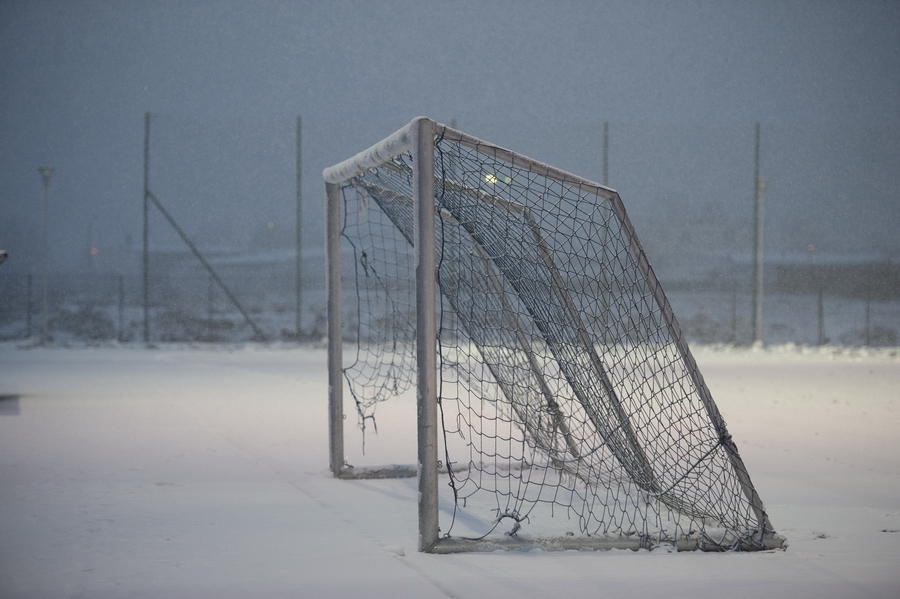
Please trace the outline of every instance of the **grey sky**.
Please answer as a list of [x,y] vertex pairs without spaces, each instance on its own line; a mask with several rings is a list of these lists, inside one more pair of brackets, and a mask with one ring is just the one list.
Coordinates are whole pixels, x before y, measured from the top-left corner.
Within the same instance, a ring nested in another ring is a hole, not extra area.
[[[64,257],[81,251],[87,228],[109,247],[140,234],[143,116],[145,110],[190,122],[283,123],[283,136],[273,140],[273,161],[284,165],[262,205],[261,221],[289,221],[293,207],[292,124],[299,114],[304,122],[304,195],[310,205],[307,227],[311,243],[319,233],[321,169],[375,142],[421,113],[447,123],[456,118],[463,130],[599,179],[597,131],[604,120],[612,124],[611,182],[642,221],[665,195],[660,189],[672,178],[658,157],[703,146],[703,135],[690,135],[658,156],[649,143],[635,142],[658,125],[670,139],[675,128],[732,130],[735,160],[717,171],[723,186],[742,185],[751,175],[752,127],[757,120],[764,126],[764,166],[771,170],[773,198],[793,188],[775,185],[803,173],[796,188],[808,188],[817,171],[864,193],[847,193],[844,203],[818,212],[839,220],[847,201],[862,201],[866,214],[849,234],[882,239],[881,246],[833,244],[836,250],[897,249],[883,220],[900,217],[895,207],[900,123],[900,13],[899,2],[630,2],[415,2],[275,2],[253,1],[189,2],[59,2],[3,0],[0,9],[0,245],[27,251],[40,223],[40,165],[54,165],[52,229],[56,254]],[[791,191],[773,217],[806,222],[811,202]],[[802,152],[792,128],[800,130],[818,150]],[[821,155],[823,144],[845,144],[855,153],[846,160],[837,147]],[[751,193],[743,188],[723,203],[745,201]],[[790,244],[775,225],[774,243]],[[816,235],[834,235],[833,222]],[[191,221],[185,227],[194,232],[203,224]],[[858,163],[844,173],[835,165]],[[691,195],[688,180],[681,195]]]

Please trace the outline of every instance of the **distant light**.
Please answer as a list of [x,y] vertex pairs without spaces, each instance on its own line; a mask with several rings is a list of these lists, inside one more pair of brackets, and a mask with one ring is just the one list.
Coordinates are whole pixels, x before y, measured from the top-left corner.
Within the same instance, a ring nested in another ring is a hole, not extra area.
[[807,246],[807,250],[809,251],[813,251],[816,249],[814,245],[815,244],[810,244]]
[[97,255],[99,252],[97,248],[93,247],[90,250],[91,255]]
[[267,225],[270,230],[274,228],[274,223],[270,221]]

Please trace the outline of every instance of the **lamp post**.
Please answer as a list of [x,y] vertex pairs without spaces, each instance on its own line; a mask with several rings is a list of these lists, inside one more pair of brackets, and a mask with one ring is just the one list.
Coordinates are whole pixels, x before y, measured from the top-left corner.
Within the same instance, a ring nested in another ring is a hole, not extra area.
[[295,275],[296,287],[296,319],[295,324],[296,340],[301,342],[302,330],[302,225],[303,220],[302,215],[302,121],[299,115],[296,121],[296,271]]
[[760,126],[758,122],[755,129],[754,216],[753,247],[753,262],[754,266],[753,287],[753,312],[752,317],[753,341],[762,344],[764,340],[763,309],[764,267],[764,205],[768,180],[759,177],[760,149]]
[[49,210],[48,206],[49,202],[49,186],[53,171],[53,167],[38,167],[44,186],[43,211],[43,268],[42,281],[43,295],[42,318],[41,342],[42,346],[48,342],[48,296],[49,264],[49,241],[48,222]]

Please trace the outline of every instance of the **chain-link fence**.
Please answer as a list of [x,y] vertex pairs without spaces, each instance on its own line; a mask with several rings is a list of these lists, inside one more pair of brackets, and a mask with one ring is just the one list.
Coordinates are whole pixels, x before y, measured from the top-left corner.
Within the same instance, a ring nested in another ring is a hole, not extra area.
[[[22,339],[46,334],[57,340],[117,339],[144,342],[145,305],[151,341],[248,341],[257,336],[247,317],[268,340],[289,339],[301,335],[317,337],[324,329],[324,252],[315,237],[322,223],[322,184],[308,175],[304,200],[302,285],[297,286],[297,130],[294,122],[186,121],[152,114],[148,142],[148,189],[223,282],[216,281],[156,205],[149,201],[148,292],[144,300],[141,196],[123,198],[123,213],[110,220],[98,216],[80,247],[61,249],[51,244],[45,316],[39,218],[30,229],[5,235],[23,247],[0,266],[0,339]],[[466,131],[619,190],[639,237],[690,341],[745,344],[752,342],[752,238],[754,187],[754,125],[679,126],[655,123],[597,123],[578,124],[461,123]],[[759,175],[765,184],[765,282],[763,336],[765,343],[897,345],[900,327],[900,237],[893,231],[900,220],[900,135],[890,129],[761,125]],[[310,136],[303,143],[308,161],[329,164],[344,154],[328,155],[338,142],[324,135],[328,128],[312,123]],[[51,189],[51,206],[64,201],[64,189]],[[35,199],[44,189],[35,175]]]

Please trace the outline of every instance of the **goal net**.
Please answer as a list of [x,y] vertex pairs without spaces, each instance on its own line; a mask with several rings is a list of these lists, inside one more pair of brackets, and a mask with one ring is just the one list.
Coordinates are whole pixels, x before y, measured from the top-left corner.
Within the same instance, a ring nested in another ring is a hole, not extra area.
[[776,535],[616,192],[420,117],[376,146],[326,171],[329,269],[329,359],[332,469],[337,477],[403,475],[403,471],[356,472],[344,464],[342,444],[342,392],[349,391],[363,427],[373,419],[377,404],[414,388],[418,399],[419,550],[441,552],[540,547],[547,549],[675,547],[680,550],[757,550],[782,546],[784,539]]

